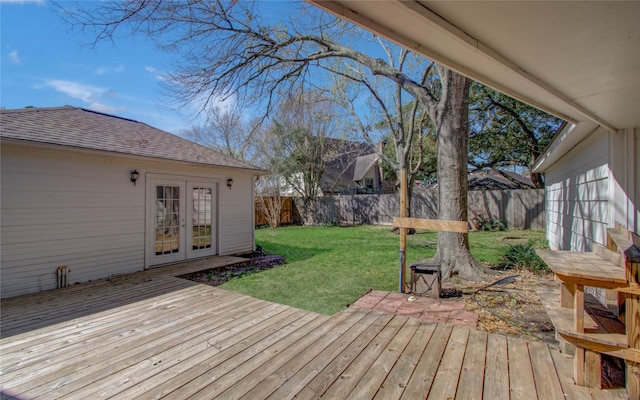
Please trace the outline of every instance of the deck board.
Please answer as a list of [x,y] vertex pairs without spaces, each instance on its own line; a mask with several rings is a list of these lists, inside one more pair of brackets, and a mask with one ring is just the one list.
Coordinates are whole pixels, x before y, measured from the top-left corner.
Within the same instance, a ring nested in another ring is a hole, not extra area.
[[348,398],[352,390],[357,386],[361,379],[378,357],[384,350],[390,341],[396,336],[408,319],[408,317],[400,317],[396,316],[391,320],[351,363],[347,369],[341,374],[339,378],[332,383],[322,396],[323,398],[332,399],[341,399]]
[[419,320],[413,319],[408,319],[407,321],[388,344],[380,355],[375,361],[367,370],[350,394],[350,398],[373,398],[387,377],[388,373],[393,367],[400,356],[403,352],[420,325]]
[[225,257],[125,276],[2,301],[0,353],[0,389],[3,398],[83,399],[92,398],[234,398],[257,399],[376,398],[380,399],[451,398],[525,398],[612,399],[623,398],[625,390],[603,391],[589,390],[573,385],[572,360],[545,345],[377,311],[351,307],[331,317],[265,301],[180,279],[176,275],[239,260]]
[[507,400],[510,398],[509,387],[509,373],[507,343],[507,338],[500,335],[488,335],[487,341],[486,358],[486,366],[483,392],[483,396],[488,399],[503,400]]
[[[319,372],[314,378],[297,393],[284,393],[287,398],[294,394],[299,399],[312,399],[320,397],[341,375],[350,364],[377,336],[388,323],[393,319],[393,315],[385,313],[371,313],[376,317],[371,324],[338,355],[329,363],[325,364],[315,365]],[[283,398],[278,395],[281,394],[277,392],[268,398],[276,400]]]
[[416,372],[416,368],[432,335],[436,328],[436,324],[421,324],[418,328],[411,341],[381,386],[374,398],[382,400],[392,398],[400,398],[404,390],[407,386],[410,378]]
[[423,399],[427,397],[439,367],[453,328],[453,326],[449,325],[441,324],[437,325],[417,366],[409,381],[401,399],[414,399],[419,398]]
[[436,400],[439,399],[451,399],[455,398],[467,344],[469,335],[469,329],[454,327],[448,342],[437,372],[431,389],[427,398]]
[[322,371],[317,366],[327,365],[358,338],[380,315],[366,310],[359,310],[363,317],[344,333],[336,336],[332,335],[326,337],[325,341],[314,344],[321,351],[307,351],[299,354],[289,362],[267,377],[242,397],[248,399],[262,399],[267,398],[284,399],[291,398],[302,389]]
[[537,394],[534,377],[527,344],[524,340],[511,337],[507,338],[508,346],[509,372],[511,399],[523,399],[538,398]]
[[456,393],[456,399],[472,399],[478,397],[478,394],[483,393],[484,380],[486,361],[486,350],[488,337],[487,333],[472,330],[470,332],[458,385],[458,389]]
[[548,346],[542,343],[536,342],[529,342],[528,345],[531,362],[537,393],[540,398],[563,398],[563,392]]
[[[195,328],[204,328],[211,329],[221,325],[223,321],[228,322],[226,317],[215,317],[210,314],[189,315],[173,319],[157,319],[156,327],[144,329],[134,329],[115,336],[106,335],[97,337],[93,340],[77,343],[66,348],[62,347],[51,352],[43,352],[36,357],[32,357],[14,370],[3,374],[3,380],[9,381],[14,375],[26,377],[32,381],[42,383],[57,379],[60,375],[66,382],[72,377],[66,373],[73,373],[83,377],[91,371],[85,368],[82,360],[107,359],[112,364],[119,360],[122,353],[130,357],[149,348],[158,350],[165,346],[171,346],[187,340]],[[180,326],[180,331],[167,335],[170,329]],[[91,367],[94,368],[106,362],[90,362]],[[138,338],[133,337],[137,333],[144,333]],[[233,307],[236,303],[227,304],[227,307]],[[130,339],[123,343],[122,339]]]
[[[259,366],[247,374],[242,374],[242,380],[234,381],[233,385],[220,394],[221,398],[240,398],[260,383],[271,376],[275,381],[279,380],[277,372],[280,368],[298,370],[305,364],[305,359],[313,358],[319,354],[334,341],[347,332],[362,318],[368,313],[354,308],[345,313],[339,318],[334,319],[335,325],[331,326],[327,324],[322,330],[315,330],[294,343],[283,343],[282,348],[277,350],[278,356],[267,360],[264,365]],[[276,388],[275,384],[271,386],[267,385],[266,388]],[[209,395],[210,391],[206,391],[204,398]],[[327,331],[323,332],[327,327],[332,327]],[[256,363],[253,359],[251,364]],[[251,399],[255,397],[246,396]]]

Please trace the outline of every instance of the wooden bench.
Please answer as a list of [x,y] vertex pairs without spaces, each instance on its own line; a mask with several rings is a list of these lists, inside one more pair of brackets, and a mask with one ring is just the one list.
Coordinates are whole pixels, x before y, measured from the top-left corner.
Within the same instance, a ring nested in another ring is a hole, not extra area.
[[[561,283],[559,295],[541,290],[540,297],[556,329],[556,333],[559,338],[575,347],[574,370],[574,377],[578,385],[601,388],[602,381],[601,370],[601,353],[624,359],[626,367],[626,387],[630,398],[637,398],[640,394],[640,376],[638,367],[640,363],[640,330],[638,298],[640,294],[640,287],[637,283],[637,267],[633,268],[634,259],[629,257],[629,249],[611,245],[620,242],[620,238],[612,237],[608,239],[608,248],[594,244],[594,251],[589,253],[564,251],[536,250],[540,256],[554,273],[557,281]],[[607,289],[620,296],[626,310],[623,324],[612,315],[605,315],[604,307],[585,302],[584,286]],[[558,299],[557,304],[550,303],[552,298]]]

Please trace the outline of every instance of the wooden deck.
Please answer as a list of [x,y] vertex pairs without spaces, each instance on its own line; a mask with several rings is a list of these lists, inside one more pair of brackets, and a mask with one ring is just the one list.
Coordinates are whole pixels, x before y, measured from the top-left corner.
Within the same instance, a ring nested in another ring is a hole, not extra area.
[[[626,399],[625,390],[599,391],[574,386],[572,376],[572,361],[544,344],[480,332],[445,324],[437,324],[397,315],[351,307],[331,317],[264,301],[174,277],[185,272],[179,266],[106,281],[100,281],[2,301],[0,356],[0,385],[3,398],[85,399],[98,398],[161,398],[284,399],[289,398],[428,399]],[[219,258],[211,262],[225,263],[235,260]]]

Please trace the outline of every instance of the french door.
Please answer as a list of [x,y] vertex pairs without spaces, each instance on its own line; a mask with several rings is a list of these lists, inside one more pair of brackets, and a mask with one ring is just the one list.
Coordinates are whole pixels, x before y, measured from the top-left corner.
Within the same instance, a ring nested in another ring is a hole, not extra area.
[[216,221],[217,209],[216,205],[217,187],[215,182],[185,179],[172,179],[152,178],[147,180],[147,240],[146,263],[147,267],[217,254],[217,226]]

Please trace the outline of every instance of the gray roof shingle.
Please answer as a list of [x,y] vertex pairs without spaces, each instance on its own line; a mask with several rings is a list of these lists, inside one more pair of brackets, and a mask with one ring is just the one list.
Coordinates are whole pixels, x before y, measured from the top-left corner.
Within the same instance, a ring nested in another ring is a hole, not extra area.
[[34,142],[119,153],[215,166],[247,169],[264,172],[262,169],[177,136],[137,121],[80,108],[68,106],[50,108],[30,108],[10,110],[0,110],[0,137]]

